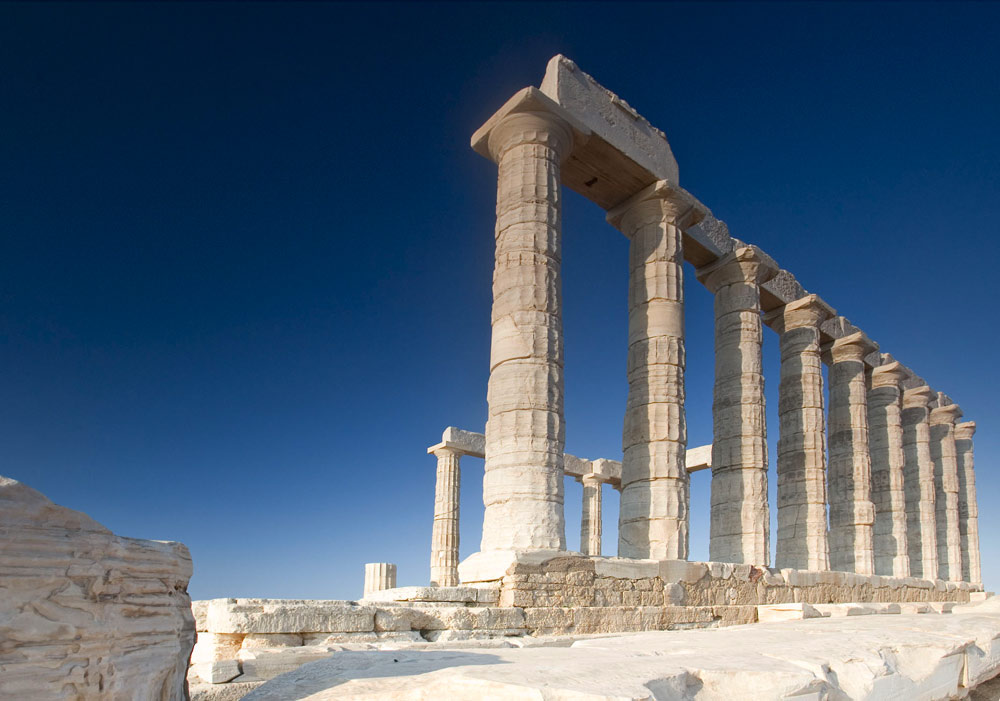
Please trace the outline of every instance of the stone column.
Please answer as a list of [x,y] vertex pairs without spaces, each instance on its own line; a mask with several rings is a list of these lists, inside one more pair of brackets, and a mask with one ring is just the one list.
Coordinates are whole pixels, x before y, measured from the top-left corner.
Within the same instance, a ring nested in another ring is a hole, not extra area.
[[830,348],[829,466],[828,471],[830,564],[833,570],[869,574],[874,574],[873,545],[874,508],[871,500],[871,466],[869,454],[869,432],[867,412],[867,388],[864,357],[879,348],[860,331],[834,341]]
[[869,442],[872,477],[872,499],[875,509],[875,518],[873,539],[875,574],[897,577],[908,577],[910,573],[907,543],[907,528],[904,480],[903,432],[901,418],[901,392],[900,383],[908,375],[899,362],[893,361],[874,369],[871,376],[871,389],[868,395]]
[[826,441],[822,363],[820,349],[820,324],[834,315],[834,311],[816,295],[808,295],[768,314],[765,319],[780,336],[781,368],[779,388],[779,439],[777,445],[777,516],[776,567],[806,570],[829,570],[826,500]]
[[938,578],[949,581],[962,581],[961,543],[959,524],[959,479],[954,430],[956,420],[963,414],[957,405],[952,404],[935,408],[930,411],[930,452],[934,467],[934,471],[938,558]]
[[365,597],[374,592],[395,588],[397,577],[397,568],[395,564],[391,563],[365,563],[365,575],[363,595]]
[[686,432],[684,408],[684,326],[682,229],[699,220],[702,213],[691,196],[662,180],[650,186],[608,213],[608,220],[630,239],[629,290],[629,319],[627,373],[629,387],[623,433],[622,494],[619,523],[619,557],[686,560],[688,554],[687,473],[685,466]]
[[698,277],[715,295],[715,380],[713,396],[713,431],[710,542],[710,559],[714,561],[767,565],[769,560],[769,515],[767,485],[767,456],[764,381],[761,356],[762,334],[759,285],[778,272],[775,262],[754,246],[743,246],[698,271]]
[[498,187],[491,354],[483,495],[485,508],[481,551],[565,549],[563,470],[564,435],[563,348],[561,309],[561,205],[560,164],[571,153],[572,129],[552,113],[522,112],[507,115],[492,127],[488,140],[489,152],[498,165]]
[[904,482],[907,524],[907,541],[911,576],[937,580],[938,567],[936,527],[935,486],[929,441],[928,404],[934,394],[928,386],[924,385],[903,391],[901,419],[903,431],[904,467]]
[[581,525],[581,553],[588,556],[601,556],[602,540],[602,483],[598,475],[590,474],[583,476],[580,480],[583,487],[583,499]]
[[460,453],[450,448],[438,448],[432,452],[437,459],[437,472],[435,492],[434,517],[432,533],[431,574],[431,586],[458,586],[460,487]]
[[974,421],[955,424],[955,439],[958,464],[959,490],[959,525],[961,544],[962,568],[962,579],[973,584],[982,584],[979,543],[978,520],[978,510],[975,481],[972,438],[977,428]]

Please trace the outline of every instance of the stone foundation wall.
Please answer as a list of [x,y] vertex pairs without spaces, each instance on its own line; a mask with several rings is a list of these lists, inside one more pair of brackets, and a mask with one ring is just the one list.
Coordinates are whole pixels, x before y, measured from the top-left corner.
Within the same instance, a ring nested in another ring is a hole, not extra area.
[[[859,607],[861,613],[948,613],[949,605],[926,606],[926,602],[968,602],[975,586],[910,578],[900,579],[835,572],[813,572],[759,568],[746,565],[560,556],[535,562],[516,562],[500,580],[455,587],[406,587],[375,592],[363,601],[228,599],[195,602],[198,637],[191,668],[193,681],[220,683],[258,683],[339,651],[424,647],[445,642],[450,646],[525,646],[563,643],[544,638],[692,628],[709,628],[757,622],[759,605],[790,603],[830,604],[891,603],[895,605]],[[851,609],[833,606],[822,615],[852,615]]]
[[928,602],[935,601],[969,602],[969,592],[982,589],[971,584],[912,578],[897,578],[828,571],[817,572],[712,562],[656,561],[569,556],[552,558],[539,563],[515,562],[500,582],[499,605],[503,607],[537,608],[624,607],[735,607],[783,603]]

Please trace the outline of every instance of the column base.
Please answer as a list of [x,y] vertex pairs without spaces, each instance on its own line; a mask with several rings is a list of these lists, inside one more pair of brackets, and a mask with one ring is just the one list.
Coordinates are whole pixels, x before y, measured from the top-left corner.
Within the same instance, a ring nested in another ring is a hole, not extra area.
[[540,565],[557,557],[584,557],[580,552],[549,549],[538,549],[536,550],[505,550],[483,551],[472,554],[458,565],[459,583],[464,584],[478,582],[495,581],[503,578],[513,566],[521,564],[528,565]]

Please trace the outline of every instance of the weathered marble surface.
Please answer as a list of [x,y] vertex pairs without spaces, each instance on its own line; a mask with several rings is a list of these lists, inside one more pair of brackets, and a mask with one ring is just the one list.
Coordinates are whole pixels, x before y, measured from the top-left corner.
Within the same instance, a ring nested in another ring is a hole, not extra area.
[[196,632],[186,587],[192,572],[190,553],[181,543],[141,540],[117,536],[84,514],[53,504],[44,495],[14,480],[0,476],[0,699],[85,699],[89,701],[136,699],[179,701],[186,698],[186,671]]
[[934,392],[925,384],[907,389],[903,392],[901,417],[903,432],[904,466],[904,483],[907,523],[907,540],[911,575],[936,579],[938,573],[934,465],[930,454],[929,403]]
[[958,463],[954,432],[956,419],[963,415],[958,405],[950,404],[932,409],[929,416],[930,432],[930,453],[934,466],[934,473],[938,558],[938,577],[952,581],[962,581],[961,540],[959,522],[959,486]]
[[713,431],[710,542],[710,556],[712,560],[763,565],[769,564],[769,509],[767,495],[767,438],[764,385],[761,350],[763,339],[760,312],[760,284],[774,276],[778,268],[774,261],[755,246],[743,246],[697,272],[697,277],[715,296],[715,380],[713,392]]
[[488,151],[498,168],[490,371],[487,394],[486,461],[482,488],[485,507],[481,551],[515,548],[565,549],[563,463],[565,441],[561,277],[561,213],[562,199],[560,166],[573,144],[572,126],[551,113],[515,112],[499,117],[488,129]]
[[963,580],[977,584],[982,582],[978,520],[978,510],[972,438],[976,429],[975,422],[971,421],[957,424],[955,428],[955,439],[959,472],[959,523],[960,531]]
[[625,557],[654,558],[687,558],[688,549],[688,510],[689,476],[685,466],[686,432],[684,409],[684,369],[685,365],[682,230],[703,216],[695,200],[660,180],[608,213],[608,220],[629,238],[628,344],[626,373],[629,386],[623,430],[622,493],[620,505],[618,554]]
[[1000,672],[1000,608],[995,600],[948,615],[910,615],[822,618],[734,627],[720,630],[656,632],[578,640],[570,647],[553,647],[341,653],[303,667],[261,686],[246,697],[247,701],[282,701],[293,698],[321,701],[336,699],[513,699],[538,698],[587,700],[828,698],[934,700],[958,697]]
[[765,320],[780,335],[779,436],[777,448],[777,513],[776,566],[812,570],[829,570],[826,499],[826,439],[823,382],[819,327],[822,322],[836,313],[817,295],[809,295],[765,315]]
[[830,565],[831,569],[866,574],[874,574],[873,530],[875,514],[871,498],[871,471],[866,383],[864,357],[879,347],[860,332],[837,339],[830,346],[829,462],[828,471]]
[[432,452],[437,458],[434,512],[432,534],[432,547],[430,565],[430,584],[442,586],[454,586],[458,584],[458,571],[460,536],[459,521],[460,511],[461,453],[453,449],[445,448],[438,448]]
[[875,574],[899,577],[909,576],[909,561],[906,532],[907,528],[904,483],[904,457],[900,383],[905,377],[905,371],[897,360],[874,369],[871,375],[871,389],[868,396],[869,439],[872,475],[872,499],[875,509],[875,517],[873,541]]

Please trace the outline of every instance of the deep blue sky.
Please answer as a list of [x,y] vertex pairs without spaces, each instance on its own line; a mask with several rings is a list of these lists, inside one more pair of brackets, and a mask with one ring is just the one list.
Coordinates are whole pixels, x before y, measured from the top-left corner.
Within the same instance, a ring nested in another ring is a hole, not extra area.
[[[495,167],[468,148],[470,134],[517,89],[540,82],[548,58],[563,52],[666,132],[680,165],[681,182],[730,225],[733,235],[759,245],[892,353],[956,400],[979,426],[976,440],[985,579],[1000,587],[998,436],[997,213],[1000,209],[999,4],[514,4],[500,5],[0,4],[0,471],[128,536],[184,541],[195,559],[192,596],[358,597],[366,560],[396,561],[402,585],[427,581],[435,460],[424,452],[447,424],[481,430],[486,413]],[[625,390],[627,242],[591,203],[570,192],[564,218],[567,451],[586,457],[619,457]],[[687,268],[689,444],[711,441],[712,300]],[[465,461],[462,555],[477,551],[481,525],[481,461]],[[707,558],[708,474],[698,473],[693,484],[692,558]],[[765,333],[772,464],[777,430],[778,340]],[[567,486],[567,530],[571,548],[579,544],[579,485]],[[608,492],[604,552],[614,553],[616,505]]]

